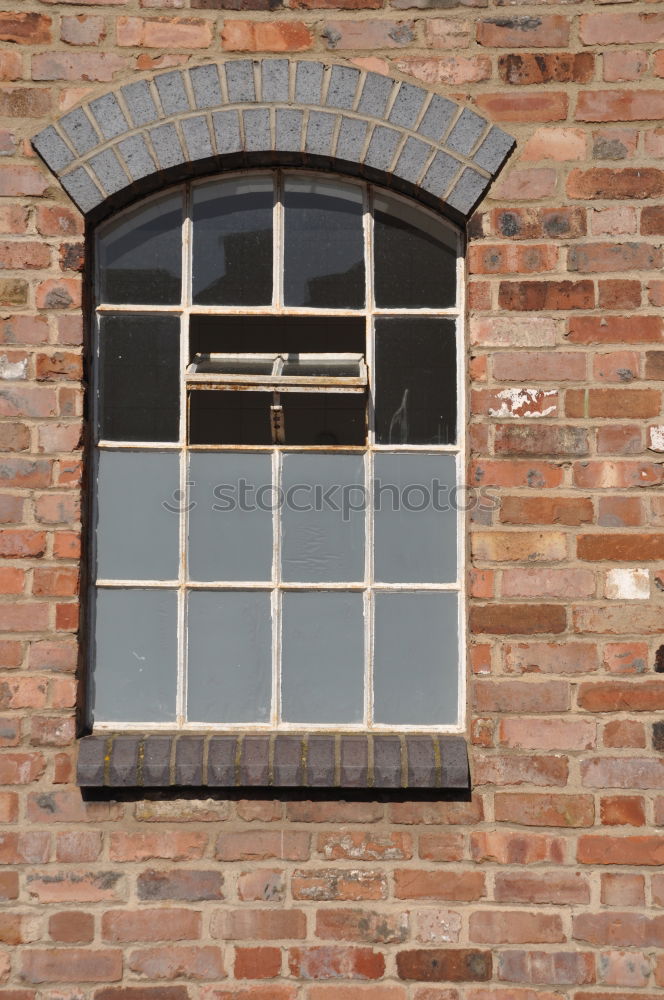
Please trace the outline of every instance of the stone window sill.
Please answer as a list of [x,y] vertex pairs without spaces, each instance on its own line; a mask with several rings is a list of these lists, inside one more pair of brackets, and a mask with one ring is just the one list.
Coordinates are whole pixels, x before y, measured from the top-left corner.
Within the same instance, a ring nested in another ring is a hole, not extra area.
[[89,734],[80,740],[77,773],[78,785],[84,788],[262,788],[414,790],[468,791],[470,782],[466,741],[462,736],[449,734],[361,734],[323,733],[234,734],[130,733]]

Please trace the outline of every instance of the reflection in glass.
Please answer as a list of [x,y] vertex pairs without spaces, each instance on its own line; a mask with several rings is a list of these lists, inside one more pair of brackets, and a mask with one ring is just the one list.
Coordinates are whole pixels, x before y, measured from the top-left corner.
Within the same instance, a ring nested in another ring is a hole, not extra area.
[[273,181],[271,175],[259,177],[217,181],[192,187],[193,241],[192,295],[194,304],[241,305],[269,305],[272,300],[272,252]]
[[374,200],[374,220],[375,300],[378,307],[429,308],[446,308],[454,306],[456,297],[456,234],[441,221],[415,206],[384,194],[376,194]]
[[361,308],[365,302],[364,273],[364,248],[362,220],[362,193],[359,187],[344,183],[286,176],[284,197],[285,223],[284,299],[286,305],[325,308]]
[[333,592],[285,592],[283,596],[282,717],[286,722],[326,724],[360,723],[363,717],[364,639],[363,598],[361,593]]
[[256,723],[269,721],[271,693],[271,618],[270,597],[269,593],[240,591],[226,592],[195,591],[188,594],[188,649],[187,718],[191,722]]
[[103,449],[98,452],[97,477],[97,515],[96,534],[97,578],[112,580],[174,580],[178,578],[179,558],[179,524],[177,494],[179,486],[179,456],[177,452],[139,451],[111,451]]
[[316,454],[285,454],[283,462],[282,489],[286,501],[282,511],[282,578],[287,581],[308,582],[361,582],[364,578],[364,521],[365,515],[364,464],[362,455]]
[[198,315],[194,313],[190,318],[190,360],[197,353],[306,353],[310,352],[331,353],[356,353],[364,355],[366,334],[364,317],[328,316],[273,316],[228,316]]
[[456,722],[458,711],[458,682],[457,593],[416,593],[402,592],[398,593],[377,593],[375,598],[374,681],[374,721],[381,724],[394,725],[443,725]]
[[192,452],[189,457],[188,538],[188,574],[192,581],[269,581],[272,576],[272,475],[270,454],[255,454]]
[[378,452],[374,459],[374,575],[376,580],[386,583],[449,583],[457,580],[457,512],[454,506],[464,498],[456,495],[456,460],[454,455]]
[[136,441],[177,441],[179,437],[180,401],[179,378],[180,326],[178,317],[166,315],[124,314],[101,316],[99,339],[99,438],[109,440]]
[[182,196],[178,193],[154,199],[146,206],[124,213],[114,222],[100,230],[96,247],[98,279],[97,292],[100,302],[106,303],[170,305],[180,303],[182,244]]
[[453,320],[416,317],[376,319],[376,406],[375,419],[376,441],[381,444],[453,444],[456,440],[457,411],[455,325]]
[[163,589],[113,589],[99,588],[94,605],[95,633],[95,654],[91,688],[91,699],[94,721],[99,722],[174,722],[176,718],[177,637],[177,596],[174,591]]

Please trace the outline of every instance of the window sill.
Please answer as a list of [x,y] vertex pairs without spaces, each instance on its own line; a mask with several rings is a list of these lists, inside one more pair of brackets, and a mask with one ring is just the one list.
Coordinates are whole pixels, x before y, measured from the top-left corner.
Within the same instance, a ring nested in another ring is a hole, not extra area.
[[451,734],[354,734],[326,733],[232,734],[149,733],[89,735],[80,739],[77,772],[77,784],[83,788],[280,788],[404,790],[412,789],[469,790],[469,772],[466,741],[462,736]]

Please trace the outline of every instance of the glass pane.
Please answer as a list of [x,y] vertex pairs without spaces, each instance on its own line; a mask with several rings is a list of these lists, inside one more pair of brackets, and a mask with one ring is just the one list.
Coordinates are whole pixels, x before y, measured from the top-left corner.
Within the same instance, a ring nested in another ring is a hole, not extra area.
[[179,456],[176,452],[116,451],[99,450],[98,454],[97,477],[97,515],[96,534],[98,578],[116,580],[174,580],[178,578],[179,564]]
[[289,392],[281,394],[281,403],[283,407],[285,428],[285,443],[291,445],[318,446],[362,446],[366,440],[366,397],[364,393],[334,393]]
[[191,453],[189,465],[188,573],[190,579],[198,581],[270,581],[272,577],[272,507],[273,503],[271,461],[270,454],[216,453]]
[[402,725],[439,725],[456,723],[458,713],[458,680],[457,593],[376,593],[375,599],[374,672],[374,721],[381,724]]
[[456,441],[457,411],[455,327],[453,320],[426,318],[400,317],[376,320],[376,408],[375,419],[376,441],[381,444],[452,444]]
[[285,250],[284,297],[286,305],[326,308],[362,308],[365,298],[364,245],[362,219],[362,192],[358,186],[329,181],[287,177],[285,181],[284,203],[285,209]]
[[272,243],[273,181],[271,176],[260,176],[249,179],[222,180],[196,186],[192,188],[193,222],[193,260],[192,291],[194,304],[247,305],[269,305],[272,300]]
[[301,360],[294,358],[285,361],[282,374],[290,376],[327,377],[360,377],[360,361],[332,359],[313,359]]
[[207,390],[192,390],[189,395],[189,440],[191,444],[208,444],[269,445],[272,441],[270,414],[270,406],[272,402],[272,393],[245,391]]
[[330,592],[304,593],[285,592],[283,596],[282,619],[282,719],[288,722],[323,724],[361,723],[363,719],[364,635],[363,597],[361,593]]
[[193,313],[190,318],[190,359],[197,353],[283,353],[287,354],[310,353],[350,353],[365,354],[366,331],[364,317],[330,316],[222,316],[198,315]]
[[124,314],[101,317],[100,324],[99,362],[99,435],[101,439],[131,441],[177,441],[179,437],[179,408],[180,404],[179,381],[180,321],[174,316]]
[[267,722],[270,718],[271,686],[271,646],[272,640],[270,594],[262,592],[200,592],[190,592],[188,600],[188,632],[187,715],[189,721],[226,723]]
[[94,608],[95,626],[95,657],[90,696],[94,719],[98,722],[174,722],[176,718],[177,650],[177,596],[174,591],[158,589],[98,589]]
[[182,196],[178,193],[152,200],[148,205],[122,214],[117,220],[100,230],[96,246],[99,302],[106,303],[171,305],[180,303],[182,244]]
[[457,580],[457,520],[456,503],[464,499],[456,494],[455,455],[444,455],[376,453],[374,465],[374,514],[375,580],[388,583],[430,583],[453,582]]
[[375,300],[378,307],[437,308],[454,307],[456,299],[456,278],[457,236],[449,226],[415,206],[383,194],[376,194],[374,201]]
[[364,530],[365,512],[364,463],[362,455],[298,454],[285,454],[283,461],[282,487],[284,500],[282,510],[282,572],[284,580],[294,582],[361,582],[364,578]]
[[239,356],[235,358],[214,354],[210,355],[196,355],[190,369],[194,373],[234,374],[244,375],[251,374],[271,375],[274,366],[276,354],[268,359],[259,359]]

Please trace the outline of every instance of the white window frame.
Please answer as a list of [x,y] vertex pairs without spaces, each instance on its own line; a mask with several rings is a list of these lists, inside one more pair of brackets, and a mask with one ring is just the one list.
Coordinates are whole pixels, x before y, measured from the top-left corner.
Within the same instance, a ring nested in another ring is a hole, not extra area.
[[[465,311],[465,248],[463,231],[437,213],[390,190],[342,174],[286,168],[271,168],[215,174],[167,188],[169,193],[183,196],[181,303],[173,305],[96,304],[92,334],[93,367],[91,395],[95,450],[170,451],[180,452],[180,491],[183,498],[188,496],[188,460],[190,451],[250,451],[272,453],[273,485],[280,485],[282,456],[287,452],[331,452],[330,445],[190,445],[187,441],[187,392],[192,385],[189,344],[189,320],[191,315],[234,316],[342,316],[364,318],[366,333],[366,365],[369,389],[367,445],[334,447],[334,452],[365,454],[365,484],[368,489],[365,531],[365,580],[361,583],[283,583],[279,578],[280,510],[274,511],[273,538],[273,579],[271,585],[253,582],[187,582],[185,552],[187,531],[186,501],[179,516],[180,570],[178,580],[113,580],[98,578],[91,581],[92,588],[163,588],[178,591],[178,662],[176,722],[94,722],[94,732],[112,731],[253,732],[379,732],[462,733],[466,727],[466,591],[467,553],[466,504],[457,507],[457,580],[453,583],[376,584],[378,592],[452,591],[458,593],[458,649],[445,654],[456,658],[458,665],[458,695],[456,724],[417,725],[377,724],[372,719],[373,602],[371,598],[373,533],[373,455],[380,452],[420,452],[456,455],[456,484],[462,494],[466,481],[467,391]],[[272,592],[272,718],[265,723],[198,723],[185,721],[187,671],[186,624],[187,590],[259,590]],[[280,699],[280,642],[273,637],[280,628],[280,592],[295,591],[360,591],[364,593],[365,637],[364,721],[356,724],[287,723],[279,719]],[[456,445],[376,444],[373,422],[374,350],[374,319],[407,316],[455,319],[456,338],[457,440]],[[180,318],[180,421],[178,442],[124,441],[98,439],[99,319],[107,314],[168,314]],[[192,191],[213,181],[275,175],[273,214],[273,302],[267,306],[213,306],[192,304],[191,274],[192,260]],[[362,191],[366,302],[363,308],[349,309],[284,306],[284,232],[283,173],[313,180],[339,181],[357,186]],[[456,238],[456,306],[451,308],[380,308],[375,305],[373,283],[373,189],[429,215],[437,227],[445,228]],[[96,236],[123,217],[121,212],[96,228]],[[141,200],[140,208],[165,195],[164,191]],[[93,567],[95,565],[94,538],[90,544]],[[101,287],[95,272],[95,288]]]

